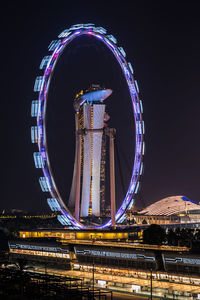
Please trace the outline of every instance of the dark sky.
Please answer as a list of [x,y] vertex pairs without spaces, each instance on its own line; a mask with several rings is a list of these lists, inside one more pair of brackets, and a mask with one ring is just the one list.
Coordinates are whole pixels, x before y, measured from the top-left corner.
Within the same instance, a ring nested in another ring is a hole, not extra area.
[[[59,33],[74,24],[91,22],[98,26],[102,26],[117,38],[118,42],[126,51],[128,60],[132,63],[140,89],[140,96],[143,102],[144,111],[146,151],[144,161],[144,174],[141,181],[142,184],[137,202],[138,206],[150,204],[164,197],[180,194],[186,196],[194,201],[199,202],[200,140],[199,136],[200,126],[199,114],[200,108],[199,94],[200,80],[200,6],[197,1],[123,1],[120,6],[117,1],[61,1],[10,1],[1,5],[1,159],[1,194],[0,209],[16,208],[31,211],[49,211],[46,201],[47,195],[42,194],[38,181],[41,172],[35,169],[32,156],[37,147],[31,143],[30,128],[35,123],[30,114],[31,101],[37,98],[33,90],[35,76],[40,75],[39,66],[42,58],[48,54],[47,47],[52,39],[56,39]],[[53,77],[49,95],[48,114],[48,135],[51,160],[57,183],[63,194],[67,199],[71,180],[74,150],[73,113],[72,101],[76,92],[92,83],[99,83],[113,89],[113,95],[107,105],[111,118],[110,125],[117,128],[122,170],[126,187],[129,171],[125,161],[131,161],[131,154],[134,137],[131,122],[132,115],[127,88],[120,70],[109,51],[100,43],[92,39],[83,38],[74,42],[61,57]]]

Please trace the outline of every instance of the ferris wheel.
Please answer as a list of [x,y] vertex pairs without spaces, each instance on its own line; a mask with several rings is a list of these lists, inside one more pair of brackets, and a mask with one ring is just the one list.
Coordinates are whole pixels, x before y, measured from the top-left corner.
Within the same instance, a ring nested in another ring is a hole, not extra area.
[[[134,201],[134,198],[138,191],[140,183],[139,179],[142,174],[143,170],[144,140],[144,124],[142,116],[143,110],[141,101],[139,97],[139,90],[137,82],[133,76],[133,69],[131,63],[126,61],[126,53],[122,47],[118,47],[116,38],[112,35],[107,33],[106,29],[90,24],[80,24],[74,25],[60,33],[57,40],[53,40],[48,47],[49,54],[42,59],[40,66],[40,70],[44,72],[42,76],[37,76],[34,85],[34,92],[38,93],[38,99],[32,101],[31,110],[31,115],[37,119],[36,125],[31,127],[31,135],[32,143],[38,144],[38,151],[33,153],[34,161],[36,168],[42,169],[43,176],[39,177],[39,181],[42,191],[50,195],[50,197],[47,196],[47,202],[53,212],[58,212],[58,219],[62,225],[67,226],[73,229],[82,229],[89,228],[74,217],[64,202],[56,185],[50,163],[48,151],[46,125],[46,112],[49,89],[53,72],[62,53],[69,44],[75,39],[77,39],[81,36],[92,36],[102,42],[112,53],[120,66],[126,81],[130,96],[130,100],[132,104],[135,127],[135,149],[133,169],[128,189],[124,198],[120,206],[115,215],[115,221],[119,224],[124,222],[126,209],[130,209]],[[104,224],[92,228],[105,228],[112,225],[111,219]]]

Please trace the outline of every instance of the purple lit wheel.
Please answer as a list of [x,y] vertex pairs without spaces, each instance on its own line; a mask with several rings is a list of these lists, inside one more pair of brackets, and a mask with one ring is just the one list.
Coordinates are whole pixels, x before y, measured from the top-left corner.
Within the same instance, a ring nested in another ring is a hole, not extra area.
[[[44,75],[36,78],[34,89],[35,92],[39,92],[39,99],[32,101],[32,116],[37,118],[37,126],[32,126],[31,130],[32,142],[38,144],[39,152],[34,152],[34,159],[36,168],[42,168],[44,176],[39,178],[42,191],[51,193],[51,198],[46,199],[52,211],[59,211],[58,220],[64,225],[70,226],[72,228],[88,228],[73,217],[65,204],[56,186],[50,164],[46,139],[46,108],[49,88],[54,68],[61,54],[69,43],[73,40],[83,35],[89,35],[93,36],[104,43],[112,52],[121,67],[128,86],[132,103],[135,125],[135,154],[132,174],[128,190],[122,203],[115,216],[116,220],[116,223],[122,223],[125,217],[125,211],[132,206],[135,194],[137,193],[139,186],[139,178],[142,173],[143,167],[142,159],[144,152],[144,144],[143,140],[144,130],[144,124],[142,118],[142,103],[139,97],[139,92],[137,83],[133,76],[133,70],[131,64],[125,60],[126,54],[123,48],[116,45],[117,41],[112,35],[106,35],[106,30],[101,27],[95,27],[94,24],[77,24],[63,31],[59,36],[59,40],[53,40],[49,46],[49,50],[52,54],[44,57],[39,68],[44,70]],[[111,226],[111,219],[106,223],[95,228],[103,228]]]

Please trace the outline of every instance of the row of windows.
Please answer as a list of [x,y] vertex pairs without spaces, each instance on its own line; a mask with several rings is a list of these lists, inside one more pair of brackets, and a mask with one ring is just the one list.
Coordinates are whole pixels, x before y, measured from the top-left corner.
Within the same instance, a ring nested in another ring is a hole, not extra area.
[[166,271],[168,271],[180,273],[194,274],[198,274],[199,276],[200,271],[200,267],[198,266],[188,266],[178,265],[170,264],[166,264]]
[[115,44],[117,44],[117,39],[112,35],[107,35],[107,38],[113,42]]
[[38,127],[36,126],[32,126],[31,129],[31,139],[32,143],[37,143],[38,141],[39,134],[38,133]]
[[47,200],[48,204],[50,207],[52,211],[60,211],[61,209],[59,204],[56,198],[48,198]]
[[50,192],[51,188],[50,182],[49,182],[48,178],[44,177],[40,177],[39,180],[40,185],[43,192]]
[[42,154],[39,152],[34,152],[33,154],[35,166],[37,168],[43,168],[44,166],[44,160]]
[[64,30],[61,34],[60,33],[58,37],[61,38],[66,37],[70,34],[71,34],[70,30],[86,29],[92,28],[94,32],[96,32],[102,34],[106,34],[107,30],[102,27],[94,27],[94,24],[77,24],[70,27],[71,28]]
[[22,249],[12,249],[11,247],[10,252],[11,253],[12,253],[28,255],[42,256],[49,257],[62,258],[69,259],[70,257],[70,255],[65,253],[52,252],[38,251]]
[[151,262],[138,261],[128,260],[124,260],[108,258],[89,257],[81,256],[82,257],[78,257],[78,261],[82,263],[93,263],[99,265],[106,265],[116,267],[116,266],[121,267],[129,268],[144,269],[155,269],[156,265],[155,263]]
[[34,90],[35,92],[39,92],[41,88],[43,79],[43,76],[37,76],[35,82],[34,86]]
[[31,116],[33,117],[37,117],[39,112],[39,101],[38,100],[34,100],[32,101],[31,110]]
[[71,223],[67,217],[63,215],[58,215],[57,218],[60,223],[65,226],[67,225],[71,225]]
[[51,57],[52,56],[45,56],[42,60],[40,65],[40,69],[45,69]]
[[52,40],[49,46],[48,45],[48,50],[51,51],[53,51],[60,45],[61,41],[59,40]]
[[126,57],[126,53],[122,47],[118,47],[119,50],[124,57]]

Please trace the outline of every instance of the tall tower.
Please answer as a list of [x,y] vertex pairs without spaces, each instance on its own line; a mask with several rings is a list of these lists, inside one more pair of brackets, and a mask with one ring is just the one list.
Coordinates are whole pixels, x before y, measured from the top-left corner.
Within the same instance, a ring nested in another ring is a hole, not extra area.
[[110,117],[107,112],[105,112],[104,117],[104,123],[103,128],[104,126],[104,132],[102,136],[102,142],[101,153],[101,157],[100,176],[100,204],[101,216],[105,215],[106,202],[105,197],[106,190],[105,189],[106,171],[106,165],[107,147],[107,138],[105,130],[106,126],[107,128],[107,123],[106,123],[110,118]]
[[108,89],[102,89],[100,86],[94,85],[84,92],[82,91],[76,95],[74,102],[76,129],[76,148],[74,170],[72,185],[69,201],[69,207],[75,209],[75,217],[79,220],[79,216],[84,217],[93,215],[96,216],[100,216],[100,191],[101,169],[102,147],[102,140],[105,111],[105,105],[103,102],[107,97],[111,95],[112,90]]

